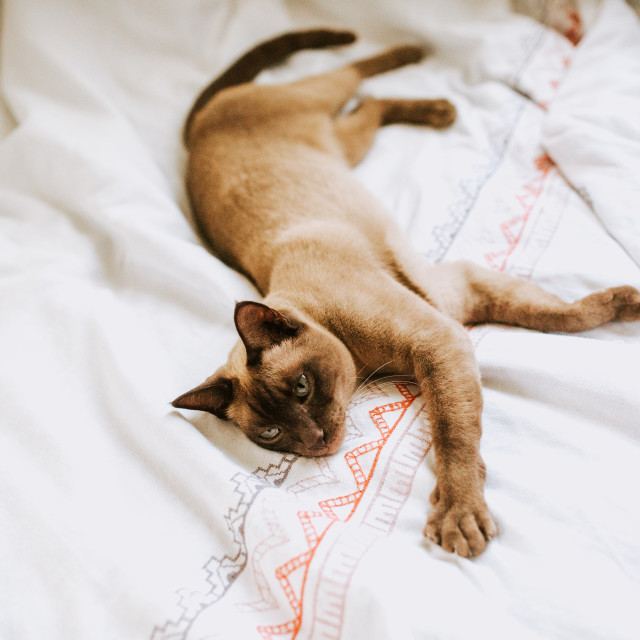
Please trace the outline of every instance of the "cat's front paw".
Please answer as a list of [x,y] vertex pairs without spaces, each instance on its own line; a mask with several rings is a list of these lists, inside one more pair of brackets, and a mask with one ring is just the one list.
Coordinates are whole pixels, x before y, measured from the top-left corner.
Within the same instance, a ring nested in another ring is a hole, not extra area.
[[596,292],[587,296],[576,303],[581,308],[582,316],[588,318],[591,326],[598,326],[610,321],[633,321],[640,320],[640,292],[632,286],[619,286]]
[[621,286],[610,289],[605,292],[612,295],[612,305],[615,310],[614,320],[621,321],[635,321],[640,320],[640,291],[630,286]]
[[429,515],[424,531],[424,535],[447,551],[467,558],[476,556],[482,553],[491,539],[497,535],[498,530],[491,514],[487,507],[483,497],[479,496],[472,500],[447,505],[440,500],[438,496],[433,496],[431,501],[435,501],[435,506]]

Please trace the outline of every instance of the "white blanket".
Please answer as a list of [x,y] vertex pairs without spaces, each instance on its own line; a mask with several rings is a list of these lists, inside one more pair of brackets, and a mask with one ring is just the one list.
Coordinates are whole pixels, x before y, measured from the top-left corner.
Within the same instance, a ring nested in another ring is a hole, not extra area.
[[[460,118],[447,132],[404,126],[386,127],[356,174],[387,206],[430,262],[464,258],[529,279],[568,299],[620,283],[640,287],[640,22],[623,0],[593,1],[586,36],[577,44],[497,0],[469,1],[180,0],[4,0],[1,49],[0,229],[0,637],[9,640],[339,639],[362,640],[503,638],[633,640],[640,630],[640,323],[609,325],[581,335],[547,335],[495,325],[470,330],[482,371],[485,399],[482,453],[488,467],[487,498],[501,531],[483,555],[470,561],[449,555],[422,538],[433,478],[428,418],[415,385],[397,381],[372,382],[355,396],[348,417],[348,437],[339,455],[317,461],[268,452],[248,442],[233,425],[204,414],[174,411],[168,403],[221,365],[235,340],[232,315],[234,301],[258,296],[247,282],[205,251],[191,226],[183,185],[182,121],[195,95],[217,72],[260,39],[288,29],[320,24],[355,28],[363,38],[354,48],[299,53],[283,68],[262,75],[261,82],[318,72],[392,43],[429,40],[436,53],[422,64],[369,80],[362,90],[377,95],[446,96],[456,104]],[[556,2],[570,26],[573,41],[581,26],[571,2]]]

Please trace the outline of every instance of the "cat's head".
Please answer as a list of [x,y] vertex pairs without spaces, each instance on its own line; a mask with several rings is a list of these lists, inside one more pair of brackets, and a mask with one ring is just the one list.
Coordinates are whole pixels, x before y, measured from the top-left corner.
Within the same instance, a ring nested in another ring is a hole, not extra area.
[[236,305],[234,320],[240,339],[232,351],[227,362],[202,384],[179,397],[172,403],[174,407],[207,411],[221,418],[233,420],[253,442],[267,449],[290,452],[313,457],[333,454],[338,450],[344,438],[346,409],[354,389],[356,375],[353,359],[344,344],[332,334],[300,314],[289,310],[277,310],[257,302],[241,302]]

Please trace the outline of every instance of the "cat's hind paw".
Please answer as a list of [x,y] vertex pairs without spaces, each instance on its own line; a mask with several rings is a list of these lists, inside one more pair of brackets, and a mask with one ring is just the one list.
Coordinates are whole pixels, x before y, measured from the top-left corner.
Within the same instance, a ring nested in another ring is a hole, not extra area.
[[476,556],[483,552],[491,539],[497,535],[498,531],[497,526],[482,497],[468,503],[459,503],[446,507],[441,502],[437,503],[428,518],[424,531],[424,536],[447,551],[468,558]]
[[429,125],[435,128],[445,128],[449,126],[455,121],[457,113],[454,105],[449,101],[445,99],[436,99],[432,100],[423,100],[423,110],[421,115],[423,124]]

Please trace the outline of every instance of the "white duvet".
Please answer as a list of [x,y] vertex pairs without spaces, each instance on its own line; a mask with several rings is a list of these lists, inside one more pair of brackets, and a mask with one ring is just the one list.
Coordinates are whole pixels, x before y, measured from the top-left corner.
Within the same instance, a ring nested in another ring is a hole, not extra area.
[[[205,252],[191,225],[183,185],[182,121],[195,95],[215,74],[260,39],[285,30],[319,24],[355,28],[362,41],[352,48],[299,53],[285,67],[262,75],[264,83],[316,72],[393,43],[428,39],[436,53],[422,64],[367,81],[362,91],[379,95],[446,96],[458,106],[459,120],[445,132],[398,126],[385,128],[356,174],[382,199],[429,262],[464,258],[529,279],[570,300],[606,286],[640,283],[640,20],[623,0],[583,3],[591,18],[579,44],[494,0],[439,3],[434,0],[373,1],[181,0],[4,0],[0,78],[3,106],[0,150],[0,634],[2,640],[94,640],[315,639],[371,640],[479,638],[633,640],[640,632],[640,323],[609,325],[581,335],[545,335],[509,327],[481,326],[470,331],[482,372],[485,402],[482,453],[488,467],[487,499],[501,530],[482,557],[471,560],[450,556],[421,537],[433,478],[428,418],[415,385],[399,381],[372,382],[355,397],[349,413],[348,437],[339,455],[311,460],[259,450],[232,426],[209,415],[174,411],[168,403],[221,365],[235,339],[231,313],[236,300],[258,297],[247,281]],[[568,10],[574,41],[577,23],[571,2],[554,2],[557,11]]]

